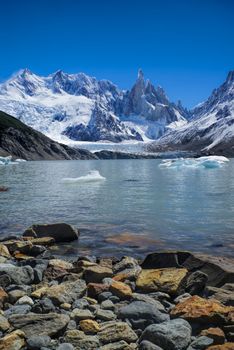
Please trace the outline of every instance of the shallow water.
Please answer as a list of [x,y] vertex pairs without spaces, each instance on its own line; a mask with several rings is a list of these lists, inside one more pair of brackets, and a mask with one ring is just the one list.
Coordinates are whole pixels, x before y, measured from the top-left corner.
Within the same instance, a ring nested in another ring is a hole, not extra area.
[[[24,229],[34,223],[42,223],[62,221],[79,226],[81,234],[79,242],[61,246],[59,253],[71,255],[79,253],[86,254],[122,255],[127,254],[141,255],[146,252],[164,249],[185,249],[217,255],[234,256],[234,159],[220,167],[211,169],[183,167],[170,169],[160,167],[161,160],[125,160],[55,161],[27,162],[0,167],[0,186],[6,186],[10,188],[8,192],[0,192],[0,234],[22,233]],[[85,176],[92,170],[97,170],[101,176],[105,177],[106,181],[75,181],[68,184],[63,182],[64,178],[77,178]]]

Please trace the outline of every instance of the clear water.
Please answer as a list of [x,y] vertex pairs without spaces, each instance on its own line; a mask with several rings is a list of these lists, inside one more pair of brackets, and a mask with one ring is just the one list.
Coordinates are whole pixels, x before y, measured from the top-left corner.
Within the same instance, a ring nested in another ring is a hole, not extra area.
[[[60,247],[60,253],[71,255],[75,254],[124,255],[128,254],[141,255],[146,252],[165,249],[178,249],[189,250],[217,255],[233,256],[234,240],[234,160],[217,169],[193,169],[189,168],[171,169],[159,168],[160,160],[102,160],[95,161],[55,161],[27,162],[14,165],[0,167],[0,186],[9,186],[9,192],[0,192],[0,234],[22,233],[24,229],[34,223],[66,222],[75,225],[80,228],[81,235],[79,241]],[[90,170],[97,170],[106,180],[89,182],[83,181],[68,183],[64,182],[63,178],[75,178],[86,175]]]

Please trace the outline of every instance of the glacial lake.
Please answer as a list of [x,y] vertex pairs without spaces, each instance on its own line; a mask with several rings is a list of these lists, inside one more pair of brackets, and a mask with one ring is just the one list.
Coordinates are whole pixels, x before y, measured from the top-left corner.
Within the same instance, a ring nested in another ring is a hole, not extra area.
[[[80,230],[80,241],[62,245],[56,253],[62,255],[74,256],[78,254],[99,255],[115,255],[120,256],[130,254],[141,256],[152,251],[170,249],[188,250],[216,255],[234,256],[234,158],[221,167],[208,169],[200,167],[160,168],[161,160],[100,160],[78,161],[49,161],[25,162],[14,165],[0,166],[0,186],[9,186],[9,191],[0,193],[0,235],[20,234],[29,226],[34,223],[42,223],[65,222],[77,226]],[[92,176],[98,176],[95,182],[86,177],[89,171],[95,171]],[[79,181],[70,179],[84,176]]]

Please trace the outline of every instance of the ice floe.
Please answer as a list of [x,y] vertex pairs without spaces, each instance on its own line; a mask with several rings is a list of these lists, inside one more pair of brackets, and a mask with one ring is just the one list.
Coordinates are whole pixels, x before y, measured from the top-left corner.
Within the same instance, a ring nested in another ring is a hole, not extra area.
[[203,156],[205,157],[193,158],[185,158],[171,159],[163,160],[159,165],[160,168],[171,168],[175,169],[186,168],[193,168],[197,169],[202,168],[212,169],[215,168],[219,168],[221,167],[228,162],[229,162],[229,159],[223,156]]
[[63,178],[62,181],[63,183],[70,184],[80,183],[89,182],[97,182],[106,180],[106,178],[101,175],[98,170],[90,170],[87,175],[82,176],[75,178]]
[[14,160],[13,161],[12,156],[8,156],[6,157],[0,157],[0,165],[6,165],[17,164],[21,162],[26,162],[26,160],[22,159],[18,159]]

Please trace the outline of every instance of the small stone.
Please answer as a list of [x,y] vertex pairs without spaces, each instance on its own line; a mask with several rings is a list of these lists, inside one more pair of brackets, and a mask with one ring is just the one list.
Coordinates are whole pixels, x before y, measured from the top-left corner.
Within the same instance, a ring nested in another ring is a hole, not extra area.
[[90,319],[94,319],[94,315],[89,311],[91,310],[83,309],[85,310],[81,309],[75,309],[71,312],[70,317],[73,319],[77,322],[81,321],[82,320]]
[[84,271],[84,278],[87,283],[101,283],[103,279],[108,277],[112,277],[113,273],[112,269],[98,265],[94,266],[92,266],[88,268]]
[[112,296],[114,295],[110,292],[108,291],[104,292],[102,292],[102,293],[98,295],[98,301],[101,302],[107,300]]
[[213,344],[213,339],[210,338],[205,336],[199,336],[191,343],[188,349],[189,350],[197,349],[200,350],[206,350],[207,348],[208,347]]
[[160,269],[156,269],[142,270],[137,279],[136,284],[137,289],[144,292],[151,292],[158,291],[165,292],[169,294],[176,294],[181,282],[187,274],[187,269],[183,268],[164,268]]
[[15,289],[11,291],[9,291],[8,295],[9,297],[9,301],[13,304],[19,300],[17,299],[19,299],[25,296],[26,294],[27,293],[23,290],[19,289]]
[[19,299],[18,299],[16,304],[22,305],[23,304],[27,304],[32,306],[34,303],[32,299],[31,297],[30,299],[30,297],[26,295],[24,296]]
[[25,344],[25,336],[24,332],[20,331],[21,330],[17,330],[13,332],[8,334],[2,338],[0,340],[0,350],[18,350],[22,348]]
[[56,350],[75,350],[74,346],[72,344],[68,343],[62,343],[64,344],[60,344]]
[[72,305],[68,303],[64,303],[60,305],[60,309],[61,308],[65,310],[70,310],[72,306]]
[[32,335],[27,340],[27,344],[30,350],[31,349],[40,349],[41,347],[45,347],[49,346],[51,342],[51,338],[48,336],[39,336],[41,335],[36,336]]
[[97,297],[104,292],[105,292],[109,290],[109,286],[101,283],[88,283],[87,288],[87,293],[89,297],[95,298]]
[[96,321],[88,319],[86,320],[81,320],[79,323],[81,330],[85,332],[86,333],[90,334],[94,334],[98,332],[99,332],[100,328],[99,324]]
[[6,245],[2,244],[0,244],[0,256],[8,258],[11,258],[11,255]]
[[108,310],[97,309],[96,314],[96,318],[104,321],[110,321],[116,318],[116,316],[112,311]]
[[0,331],[3,332],[7,331],[10,327],[10,325],[7,319],[8,318],[3,317],[5,316],[0,315]]
[[124,283],[123,282],[113,281],[113,282],[110,286],[110,290],[112,293],[120,298],[126,299],[124,298],[130,298],[132,295],[132,291],[130,287]]
[[96,305],[97,304],[97,300],[89,297],[84,297],[85,301],[86,299],[90,305]]
[[84,309],[88,307],[89,305],[88,301],[86,299],[82,298],[80,299],[78,299],[74,301],[72,305],[72,309]]
[[219,344],[223,344],[225,341],[225,335],[222,329],[218,328],[210,328],[203,330],[202,331],[200,335],[202,336],[206,336],[212,339],[213,339],[214,343],[212,344],[216,345]]
[[101,303],[101,308],[106,310],[110,310],[114,311],[115,309],[115,307],[112,301],[110,300],[106,300]]
[[107,344],[113,342],[117,342],[123,340],[127,342],[128,343],[135,342],[138,338],[136,334],[126,322],[121,322],[113,321],[111,322],[107,322],[101,325],[100,328],[100,332],[98,333],[100,341],[104,344]]

